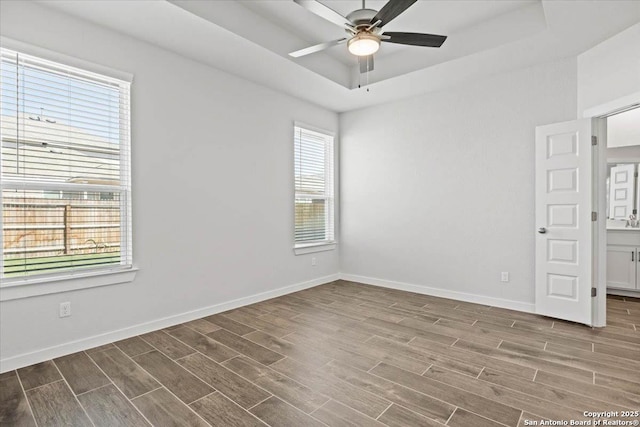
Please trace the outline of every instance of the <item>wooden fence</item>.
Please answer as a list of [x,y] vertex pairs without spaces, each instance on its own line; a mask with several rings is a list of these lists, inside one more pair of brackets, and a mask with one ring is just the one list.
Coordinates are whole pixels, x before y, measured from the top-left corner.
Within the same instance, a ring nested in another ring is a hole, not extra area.
[[325,200],[315,200],[303,203],[295,202],[295,236],[296,242],[322,240],[326,238],[325,229],[326,213]]
[[3,251],[5,259],[38,257],[116,252],[120,251],[120,203],[115,193],[114,200],[73,200],[38,198],[13,197],[5,194],[3,198]]

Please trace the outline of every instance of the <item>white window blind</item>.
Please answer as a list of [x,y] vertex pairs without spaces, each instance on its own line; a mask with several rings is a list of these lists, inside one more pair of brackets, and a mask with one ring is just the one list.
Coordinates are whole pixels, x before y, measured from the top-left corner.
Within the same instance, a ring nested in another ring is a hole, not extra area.
[[295,243],[297,247],[316,244],[329,243],[334,242],[334,157],[333,153],[334,139],[332,135],[304,128],[300,126],[294,126],[294,142],[295,200]]
[[2,278],[6,279],[98,269],[118,269],[132,266],[130,155],[130,83],[2,48],[1,52],[0,95],[1,126],[0,181],[2,208]]

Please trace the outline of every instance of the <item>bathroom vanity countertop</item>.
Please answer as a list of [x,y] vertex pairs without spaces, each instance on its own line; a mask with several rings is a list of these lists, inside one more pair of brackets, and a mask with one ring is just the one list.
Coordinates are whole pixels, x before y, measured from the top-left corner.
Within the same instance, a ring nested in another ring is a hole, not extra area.
[[608,226],[607,231],[640,231],[640,228],[624,227],[609,227]]

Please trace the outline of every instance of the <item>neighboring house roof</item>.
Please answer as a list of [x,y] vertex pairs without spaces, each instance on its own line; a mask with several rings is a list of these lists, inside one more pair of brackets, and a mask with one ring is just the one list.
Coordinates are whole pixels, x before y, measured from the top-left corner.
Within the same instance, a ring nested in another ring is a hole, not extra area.
[[2,115],[0,132],[2,141],[2,160],[3,176],[17,176],[57,181],[109,185],[118,185],[120,173],[120,153],[119,144],[107,140],[86,130],[59,122],[49,121],[45,118],[25,115],[11,116]]

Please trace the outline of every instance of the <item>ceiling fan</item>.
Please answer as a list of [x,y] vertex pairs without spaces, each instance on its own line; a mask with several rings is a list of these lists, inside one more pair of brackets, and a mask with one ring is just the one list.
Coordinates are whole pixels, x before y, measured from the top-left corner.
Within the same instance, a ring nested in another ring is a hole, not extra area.
[[447,38],[447,36],[419,33],[395,32],[384,32],[383,27],[414,4],[418,0],[390,0],[378,11],[365,8],[365,0],[362,0],[362,8],[351,12],[345,17],[316,0],[294,0],[294,2],[315,14],[345,29],[349,36],[339,39],[319,44],[289,53],[293,57],[299,57],[321,51],[346,42],[350,53],[358,57],[361,73],[373,70],[373,54],[378,51],[381,42],[418,46],[422,46],[439,48]]

